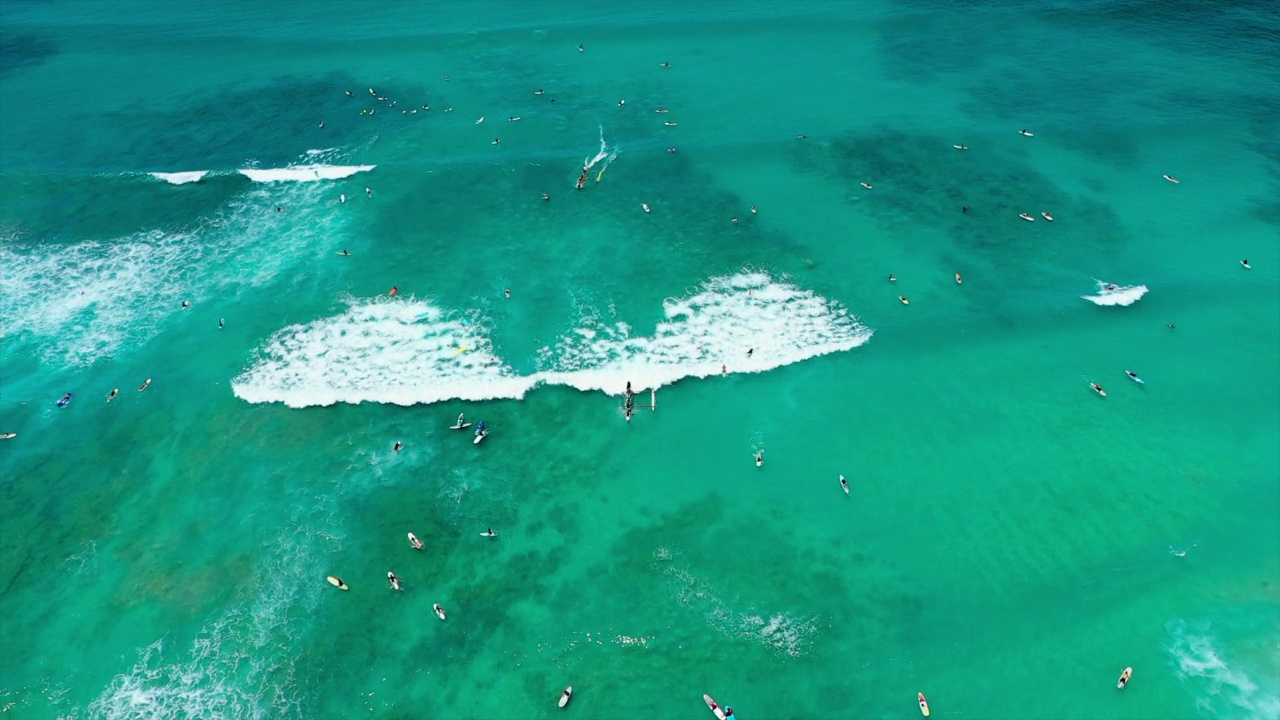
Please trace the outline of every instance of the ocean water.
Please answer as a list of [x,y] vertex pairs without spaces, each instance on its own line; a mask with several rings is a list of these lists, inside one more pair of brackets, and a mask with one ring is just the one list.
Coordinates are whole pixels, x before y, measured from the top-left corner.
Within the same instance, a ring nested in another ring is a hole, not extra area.
[[[14,718],[373,718],[708,717],[703,692],[752,718],[913,718],[922,691],[937,718],[1272,718],[1280,716],[1280,11],[1270,2],[639,3],[501,2],[292,5],[75,0],[0,4],[0,434],[0,529],[0,711]],[[492,429],[482,445],[449,428],[460,412]],[[641,408],[624,419],[626,382]]]

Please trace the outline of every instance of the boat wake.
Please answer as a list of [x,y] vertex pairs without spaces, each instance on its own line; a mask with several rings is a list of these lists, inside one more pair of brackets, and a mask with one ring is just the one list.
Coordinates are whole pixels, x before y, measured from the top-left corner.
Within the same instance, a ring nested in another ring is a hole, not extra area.
[[1100,306],[1126,306],[1131,305],[1139,300],[1149,291],[1146,285],[1130,286],[1122,286],[1095,279],[1097,286],[1097,295],[1080,296],[1084,299]]
[[759,271],[744,271],[734,275],[711,278],[686,297],[665,300],[665,318],[650,336],[636,336],[627,323],[606,324],[590,319],[541,351],[539,371],[522,376],[494,353],[488,330],[479,317],[466,317],[442,310],[426,300],[385,298],[350,300],[347,313],[280,329],[260,350],[258,359],[232,381],[234,395],[250,403],[280,402],[293,407],[369,402],[411,405],[455,400],[518,399],[541,383],[620,395],[629,380],[636,391],[660,388],[685,378],[744,372],[764,372],[825,354],[849,350],[867,342],[873,334],[840,304]]

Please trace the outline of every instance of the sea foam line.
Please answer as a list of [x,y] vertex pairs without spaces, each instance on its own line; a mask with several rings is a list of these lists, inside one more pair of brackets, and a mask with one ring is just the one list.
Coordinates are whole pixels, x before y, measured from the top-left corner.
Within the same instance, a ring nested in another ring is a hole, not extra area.
[[1096,279],[1097,289],[1097,295],[1080,296],[1084,299],[1100,306],[1126,306],[1131,305],[1139,300],[1149,291],[1146,285],[1130,286],[1121,286]]
[[343,179],[362,172],[372,171],[377,165],[344,166],[319,164],[310,164],[267,169],[255,168],[244,168],[237,170],[254,182],[312,182],[326,180]]
[[826,354],[849,350],[867,342],[873,333],[839,304],[762,272],[747,271],[708,280],[686,297],[668,299],[664,304],[665,318],[650,336],[636,336],[626,323],[607,324],[588,319],[553,346],[542,348],[539,372],[521,376],[495,354],[484,325],[451,315],[427,301],[382,299],[351,300],[345,313],[281,329],[259,350],[259,358],[231,382],[236,396],[250,403],[281,402],[291,407],[370,402],[410,405],[456,400],[519,399],[531,388],[544,383],[619,395],[629,380],[636,391],[670,385],[682,379],[726,373],[763,372]]

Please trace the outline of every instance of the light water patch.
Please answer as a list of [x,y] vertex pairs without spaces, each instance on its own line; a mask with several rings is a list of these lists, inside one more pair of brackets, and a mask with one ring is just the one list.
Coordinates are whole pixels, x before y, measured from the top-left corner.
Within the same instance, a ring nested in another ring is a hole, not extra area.
[[708,581],[687,569],[670,562],[671,552],[663,547],[653,552],[658,568],[668,579],[672,599],[703,614],[708,624],[724,637],[750,641],[791,657],[799,657],[808,649],[818,628],[817,618],[799,618],[787,612],[758,613],[754,610],[738,611],[716,593]]
[[[180,311],[181,300],[197,302],[242,284],[257,285],[270,279],[301,250],[313,245],[317,237],[334,232],[333,211],[317,201],[321,190],[299,185],[284,196],[260,188],[246,193],[191,230],[176,232],[155,230],[112,240],[82,242],[72,245],[46,244],[11,235],[0,242],[0,313],[0,334],[17,343],[34,342],[33,353],[52,364],[83,367],[155,337],[165,319]],[[281,225],[273,208],[282,201],[297,209],[288,224]],[[298,221],[298,212],[310,214],[305,221]]]
[[1149,291],[1146,285],[1130,286],[1122,286],[1095,279],[1097,286],[1097,294],[1082,296],[1082,298],[1100,306],[1126,306],[1131,305],[1139,300]]
[[260,352],[260,359],[231,383],[236,396],[248,402],[282,402],[291,407],[369,402],[409,405],[459,399],[521,398],[536,379],[517,375],[494,355],[488,333],[478,321],[447,313],[425,301],[396,298],[349,300],[349,309],[344,314],[284,328],[273,335]]
[[539,354],[542,370],[526,377],[516,374],[494,354],[486,332],[474,323],[447,314],[427,302],[383,299],[352,302],[348,313],[286,328],[273,335],[250,368],[232,381],[234,394],[249,402],[282,402],[291,407],[369,402],[405,405],[453,400],[519,399],[539,382],[622,395],[629,380],[636,391],[655,389],[685,378],[736,372],[762,372],[829,353],[852,349],[868,341],[873,333],[837,303],[760,272],[745,271],[731,276],[712,278],[686,298],[669,298],[664,304],[665,321],[658,325],[652,337],[633,337],[626,322],[607,324],[593,317]]
[[[1225,717],[1280,718],[1280,677],[1275,677],[1276,666],[1251,674],[1237,661],[1228,662],[1223,656],[1207,623],[1194,629],[1182,620],[1169,625],[1171,641],[1168,651],[1173,667],[1189,693],[1196,698],[1197,708],[1207,717]],[[1271,658],[1273,662],[1280,648],[1272,647]],[[1259,687],[1258,680],[1270,684],[1269,688]]]
[[209,171],[189,171],[185,172],[176,172],[172,173],[156,172],[149,173],[150,176],[167,182],[171,184],[179,185],[198,182],[206,176]]
[[271,183],[278,182],[310,182],[341,179],[349,177],[359,173],[372,171],[376,165],[344,166],[310,164],[268,169],[246,168],[239,169],[239,172],[255,182]]

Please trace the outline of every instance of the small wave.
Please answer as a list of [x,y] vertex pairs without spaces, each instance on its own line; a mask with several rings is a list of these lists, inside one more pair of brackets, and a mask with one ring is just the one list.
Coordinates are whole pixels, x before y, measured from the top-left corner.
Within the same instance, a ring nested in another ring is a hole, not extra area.
[[148,174],[151,176],[175,185],[179,185],[197,182],[201,180],[207,175],[209,171],[193,171],[169,173],[159,172],[154,172]]
[[372,171],[376,165],[344,166],[313,164],[268,169],[250,168],[243,168],[238,171],[254,182],[312,182],[316,181],[341,179],[352,176],[358,173]]
[[1229,665],[1223,657],[1207,628],[1190,628],[1185,622],[1179,621],[1168,626],[1172,641],[1168,649],[1175,670],[1179,678],[1186,682],[1189,691],[1195,697],[1198,709],[1207,717],[1235,717],[1243,715],[1247,717],[1280,717],[1280,696],[1274,686],[1269,690],[1262,689],[1238,663]]
[[1146,285],[1130,286],[1121,286],[1098,280],[1097,285],[1097,294],[1082,296],[1082,298],[1100,306],[1126,306],[1131,305],[1139,300],[1149,291]]
[[839,304],[759,271],[709,279],[684,298],[669,298],[664,304],[666,318],[651,337],[633,337],[627,323],[606,324],[591,318],[543,352],[541,372],[519,376],[492,353],[487,334],[476,325],[468,325],[426,302],[379,299],[353,302],[347,314],[284,328],[269,340],[257,362],[231,383],[236,396],[249,402],[282,402],[292,407],[366,401],[411,405],[453,400],[518,399],[541,382],[620,395],[629,380],[635,390],[655,389],[689,377],[704,377],[729,372],[763,372],[825,354],[852,349],[867,342],[873,333]]

